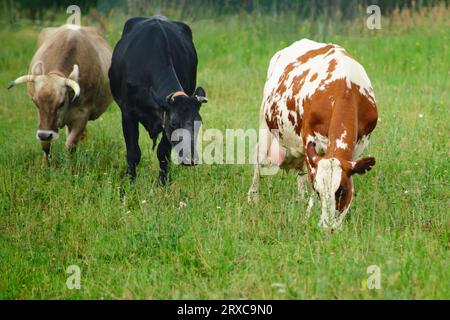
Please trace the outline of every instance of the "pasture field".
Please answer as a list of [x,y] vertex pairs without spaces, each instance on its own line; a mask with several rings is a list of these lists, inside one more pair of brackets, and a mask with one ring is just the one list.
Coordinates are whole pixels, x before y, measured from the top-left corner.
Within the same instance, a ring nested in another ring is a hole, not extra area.
[[[380,119],[366,154],[374,155],[378,162],[370,173],[355,178],[356,195],[342,230],[334,234],[323,233],[318,227],[319,208],[316,203],[310,220],[305,219],[305,203],[298,197],[295,172],[281,172],[274,176],[262,178],[259,204],[251,205],[246,202],[253,170],[252,165],[204,165],[191,168],[172,166],[170,186],[163,188],[157,184],[158,162],[147,135],[142,127],[140,141],[143,152],[136,184],[132,185],[124,175],[126,164],[119,109],[114,103],[102,118],[88,124],[88,137],[79,147],[74,157],[70,158],[64,148],[65,134],[55,143],[50,167],[43,164],[40,146],[36,140],[37,114],[24,85],[6,91],[8,82],[27,71],[40,27],[27,24],[0,31],[0,299],[83,299],[198,299],[450,299],[449,135],[450,67],[450,26],[447,19],[426,18],[403,28],[394,26],[381,30],[313,32],[301,23],[250,16],[191,21],[200,62],[198,84],[206,89],[210,102],[201,109],[205,128],[257,128],[260,103],[269,60],[276,51],[303,37],[341,44],[366,68],[377,97]],[[81,289],[69,290],[66,285],[67,267],[75,264],[81,268]],[[367,290],[367,269],[372,264],[380,267],[381,290]],[[109,19],[107,38],[112,46],[118,40],[124,19]]]

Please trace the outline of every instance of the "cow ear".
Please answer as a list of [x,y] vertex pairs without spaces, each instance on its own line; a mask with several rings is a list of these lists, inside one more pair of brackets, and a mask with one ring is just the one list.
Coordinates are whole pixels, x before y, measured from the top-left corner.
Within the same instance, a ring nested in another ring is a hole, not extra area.
[[31,70],[31,74],[36,76],[41,75],[43,75],[45,73],[44,66],[42,61],[38,61],[32,66]]
[[356,162],[352,163],[352,167],[350,171],[350,175],[352,175],[356,173],[359,174],[363,174],[372,169],[376,162],[374,157],[366,157],[361,159]]
[[208,101],[205,90],[201,87],[199,87],[195,90],[194,95],[194,97],[197,99],[200,104],[207,103]]
[[315,146],[316,148],[316,144],[313,142],[309,142],[307,145],[306,151],[306,155],[308,159],[308,160],[312,167],[316,168],[318,163],[320,159],[319,155],[318,155]]

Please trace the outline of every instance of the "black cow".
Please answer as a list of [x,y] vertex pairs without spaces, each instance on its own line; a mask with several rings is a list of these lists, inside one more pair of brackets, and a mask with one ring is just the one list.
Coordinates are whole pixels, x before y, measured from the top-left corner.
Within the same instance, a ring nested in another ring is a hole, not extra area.
[[189,151],[179,155],[181,163],[188,165],[194,165],[197,161],[195,146],[197,138],[194,134],[194,125],[198,126],[202,123],[199,112],[201,104],[207,102],[204,90],[200,87],[196,89],[197,55],[192,39],[192,31],[185,23],[173,21],[161,16],[152,17],[137,17],[129,19],[125,24],[122,35],[113,52],[112,61],[109,73],[111,92],[122,113],[122,125],[127,151],[128,173],[134,181],[136,177],[136,165],[140,162],[141,153],[138,141],[139,136],[138,123],[142,124],[148,132],[154,147],[159,133],[163,132],[157,151],[160,167],[159,179],[162,184],[166,184],[168,168],[172,147],[177,144],[170,138],[175,129],[186,129],[190,134]]

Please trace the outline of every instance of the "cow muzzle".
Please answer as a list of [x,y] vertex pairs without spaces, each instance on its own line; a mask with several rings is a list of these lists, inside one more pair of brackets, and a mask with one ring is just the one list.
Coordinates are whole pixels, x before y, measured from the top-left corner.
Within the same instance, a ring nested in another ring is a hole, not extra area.
[[327,230],[332,231],[338,231],[342,229],[344,219],[346,214],[345,213],[341,213],[337,210],[332,210],[331,213],[326,212],[322,211],[321,217],[319,222],[319,226],[322,230],[327,231]]
[[59,133],[52,130],[38,130],[36,134],[36,138],[41,141],[48,142],[54,141],[58,139],[59,137]]

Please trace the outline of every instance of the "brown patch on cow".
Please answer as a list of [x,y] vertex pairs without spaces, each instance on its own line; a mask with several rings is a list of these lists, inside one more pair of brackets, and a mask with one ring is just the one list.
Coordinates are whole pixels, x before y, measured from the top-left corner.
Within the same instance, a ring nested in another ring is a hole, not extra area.
[[327,71],[329,77],[331,77],[331,74],[335,71],[337,64],[337,63],[336,59],[332,59],[329,63],[329,65]]
[[286,102],[286,106],[289,111],[294,111],[295,113],[296,109],[296,103],[295,99],[292,94],[292,96],[287,99]]
[[[365,95],[361,94],[359,86],[353,83],[350,89],[347,85],[346,79],[338,79],[326,85],[324,90],[318,90],[310,97],[304,100],[303,107],[304,111],[303,120],[303,140],[306,141],[306,137],[317,132],[329,138],[329,143],[325,157],[334,157],[349,161],[352,159],[354,147],[356,143],[363,135],[367,135],[375,128],[377,120],[377,111],[376,107]],[[340,139],[344,130],[346,131],[346,136],[343,142],[347,143],[347,149],[336,148],[336,140]]]
[[[276,88],[275,92],[280,94],[281,96],[286,90],[286,82],[290,74],[294,69],[295,67],[295,62],[288,64],[285,68],[282,74],[279,79],[277,88]],[[274,92],[273,91],[271,95],[273,96]]]
[[325,57],[327,57],[335,53],[335,52],[334,48],[333,50],[329,51]]
[[270,107],[268,111],[266,112],[265,117],[266,123],[269,129],[272,130],[278,130],[279,128],[277,119],[279,114],[279,111],[276,102],[273,102]]
[[290,112],[288,115],[288,119],[293,126],[295,125],[296,121],[295,122],[295,118],[293,114],[293,113]]
[[317,56],[322,55],[334,48],[334,45],[330,44],[328,45],[327,45],[318,49],[311,50],[307,52],[301,56],[297,58],[297,62],[301,63],[305,63],[309,60]]
[[358,103],[359,103],[359,108],[358,110],[359,114],[358,123],[358,141],[364,136],[368,135],[375,129],[377,122],[378,118],[378,114],[377,110],[376,105],[373,101],[364,95],[360,95]]
[[305,82],[306,78],[308,75],[310,71],[310,69],[309,69],[307,70],[306,70],[301,74],[294,77],[292,82],[293,84],[292,91],[293,89],[293,95],[295,95],[300,92],[301,89]]
[[310,79],[310,82],[312,82],[316,80],[318,76],[318,73],[317,72],[314,74],[313,75]]

